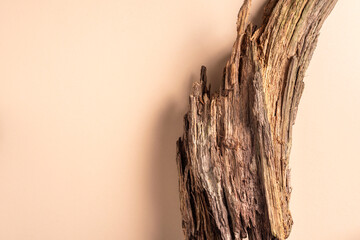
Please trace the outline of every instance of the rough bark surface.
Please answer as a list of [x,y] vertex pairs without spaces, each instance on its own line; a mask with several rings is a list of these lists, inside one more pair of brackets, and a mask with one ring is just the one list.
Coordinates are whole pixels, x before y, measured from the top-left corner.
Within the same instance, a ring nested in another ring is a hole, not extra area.
[[194,239],[198,240],[213,239],[226,240],[247,238],[251,240],[266,239],[285,239],[289,236],[293,222],[289,209],[290,187],[289,159],[292,130],[299,102],[304,86],[303,78],[316,45],[320,29],[325,19],[333,8],[337,0],[269,0],[264,11],[263,24],[258,28],[247,22],[251,0],[245,0],[238,16],[237,27],[237,37],[230,57],[225,68],[222,86],[220,90],[211,95],[207,85],[206,68],[202,66],[200,81],[195,83],[189,99],[190,108],[184,119],[184,136],[177,141],[177,157],[183,230],[186,239]]

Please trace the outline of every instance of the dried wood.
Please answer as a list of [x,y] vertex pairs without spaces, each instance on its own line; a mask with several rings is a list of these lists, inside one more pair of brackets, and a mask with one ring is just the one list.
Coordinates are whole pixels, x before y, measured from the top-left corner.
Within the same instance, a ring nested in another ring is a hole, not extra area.
[[256,27],[248,21],[250,0],[245,1],[239,12],[237,24],[237,37],[232,50],[231,56],[225,67],[222,85],[218,92],[211,94],[207,85],[206,68],[202,66],[200,81],[194,84],[189,100],[190,109],[184,118],[184,136],[177,141],[177,159],[182,222],[185,239],[203,240],[207,239],[226,240],[247,238],[251,240],[268,239],[285,239],[289,236],[293,222],[289,209],[289,202],[291,193],[289,163],[292,138],[292,127],[295,121],[298,106],[304,86],[303,78],[317,43],[320,28],[338,0],[269,0],[265,8],[262,26]]

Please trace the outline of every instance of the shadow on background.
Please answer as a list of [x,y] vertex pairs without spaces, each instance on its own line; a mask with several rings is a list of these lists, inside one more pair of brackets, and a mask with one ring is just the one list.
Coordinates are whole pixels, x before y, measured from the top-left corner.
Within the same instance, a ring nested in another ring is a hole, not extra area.
[[[150,183],[155,205],[154,207],[159,218],[156,228],[156,238],[152,240],[177,240],[183,239],[183,235],[181,225],[181,219],[179,198],[178,185],[178,175],[176,163],[176,142],[183,132],[183,121],[184,115],[188,110],[188,97],[178,100],[174,99],[170,99],[161,113],[154,127],[152,154],[151,164],[152,166]],[[220,87],[223,71],[230,54],[226,54],[208,65],[208,80],[212,87],[211,88],[216,90]],[[189,86],[182,88],[187,92],[182,95],[189,96],[192,84],[200,78],[200,65],[198,72],[193,74],[185,84]]]

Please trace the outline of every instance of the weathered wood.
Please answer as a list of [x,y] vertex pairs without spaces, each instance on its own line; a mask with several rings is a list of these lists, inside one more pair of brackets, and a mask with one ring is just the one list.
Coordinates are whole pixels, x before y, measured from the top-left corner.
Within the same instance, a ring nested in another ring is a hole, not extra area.
[[219,91],[211,95],[207,85],[206,68],[202,66],[200,82],[194,83],[190,99],[190,110],[185,116],[184,136],[177,141],[180,196],[184,235],[186,239],[218,239],[224,240],[249,238],[250,240],[265,239],[285,239],[289,236],[293,221],[289,210],[290,188],[289,157],[291,146],[292,127],[295,121],[298,105],[304,86],[303,78],[316,45],[320,29],[325,19],[333,8],[337,0],[269,0],[265,8],[263,22],[258,28],[247,22],[251,0],[245,0],[238,16],[237,27],[237,37],[229,60],[224,70],[223,84]]

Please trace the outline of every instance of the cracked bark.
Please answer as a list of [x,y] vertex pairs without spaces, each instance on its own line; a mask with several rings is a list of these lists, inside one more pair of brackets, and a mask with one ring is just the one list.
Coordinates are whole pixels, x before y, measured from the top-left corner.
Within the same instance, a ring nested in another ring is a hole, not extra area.
[[202,66],[200,81],[195,83],[189,99],[190,108],[184,119],[184,136],[177,141],[177,159],[182,222],[185,239],[215,239],[224,240],[249,238],[250,240],[265,239],[285,239],[289,236],[293,222],[289,209],[290,189],[289,157],[291,146],[292,127],[295,121],[298,105],[304,86],[303,78],[316,45],[320,28],[338,0],[269,0],[264,11],[263,24],[258,28],[247,22],[251,0],[246,0],[239,12],[237,24],[237,36],[231,55],[224,70],[223,82],[219,91],[211,94],[207,85],[206,68]]

